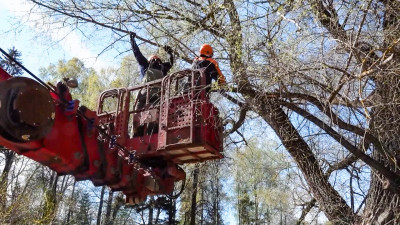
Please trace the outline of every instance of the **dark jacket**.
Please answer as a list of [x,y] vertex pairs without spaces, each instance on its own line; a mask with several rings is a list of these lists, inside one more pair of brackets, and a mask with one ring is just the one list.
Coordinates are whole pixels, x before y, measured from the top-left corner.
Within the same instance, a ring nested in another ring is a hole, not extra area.
[[[140,72],[140,79],[143,79],[150,65],[147,59],[144,57],[135,41],[136,40],[131,40],[132,50],[136,59],[139,64]],[[161,65],[158,64],[153,66],[153,68],[161,70],[163,74],[163,76],[166,76],[168,72],[172,67],[174,62],[174,58],[172,53],[168,53],[169,55],[169,62],[161,63]]]
[[218,64],[213,58],[202,56],[198,57],[196,57],[193,62],[192,67],[194,69],[199,69],[204,68],[204,72],[206,77],[206,85],[210,85],[212,81],[212,79],[214,80],[218,80],[219,84],[225,84],[225,78],[221,71],[220,70]]

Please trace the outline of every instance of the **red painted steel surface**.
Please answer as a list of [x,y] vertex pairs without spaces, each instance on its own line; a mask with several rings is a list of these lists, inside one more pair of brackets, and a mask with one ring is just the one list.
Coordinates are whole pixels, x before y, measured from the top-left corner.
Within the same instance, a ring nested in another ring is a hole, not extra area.
[[158,147],[158,151],[166,155],[176,163],[181,163],[200,162],[213,159],[219,159],[223,157],[221,153],[222,149],[222,126],[219,120],[218,111],[209,101],[206,91],[204,74],[200,71],[196,70],[186,70],[173,74],[163,80],[163,94],[161,104],[160,127]]
[[[0,136],[0,144],[18,153],[28,157],[50,168],[60,174],[73,174],[77,180],[90,180],[96,185],[107,185],[116,191],[122,191],[127,197],[127,203],[136,203],[145,200],[146,196],[152,194],[167,194],[173,191],[174,182],[185,179],[185,172],[178,168],[178,164],[203,161],[222,158],[222,128],[218,115],[218,110],[209,102],[204,88],[205,80],[201,71],[186,70],[170,75],[163,79],[135,87],[114,89],[103,92],[99,99],[99,107],[97,112],[86,109],[78,109],[79,101],[73,102],[68,90],[62,93],[57,88],[58,94],[52,93],[53,102],[48,103],[55,106],[54,124],[50,132],[42,139],[23,142],[14,142]],[[147,99],[144,108],[138,109],[138,92],[142,90],[147,90]],[[10,77],[5,71],[0,68],[0,82],[6,82]],[[150,94],[158,91],[161,102],[150,100]],[[128,163],[129,156],[134,156],[134,163]],[[112,138],[116,140],[113,147]],[[123,146],[123,150],[116,145]],[[96,125],[101,130],[95,129]]]
[[12,75],[10,75],[0,67],[0,81],[4,81],[12,77],[10,76]]

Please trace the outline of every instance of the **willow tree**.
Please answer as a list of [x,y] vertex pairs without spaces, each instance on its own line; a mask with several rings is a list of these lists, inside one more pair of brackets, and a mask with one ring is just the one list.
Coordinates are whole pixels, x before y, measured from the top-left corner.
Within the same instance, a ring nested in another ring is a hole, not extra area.
[[[287,1],[229,0],[201,1],[193,0],[118,0],[103,1],[45,0],[31,0],[34,6],[32,12],[39,12],[47,23],[62,24],[65,29],[79,30],[96,42],[96,31],[116,39],[104,44],[104,48],[129,49],[128,42],[124,44],[118,40],[128,40],[127,33],[134,30],[138,33],[137,39],[153,45],[163,44],[168,41],[182,60],[189,63],[202,42],[211,43],[215,50],[215,55],[228,78],[231,90],[224,95],[238,106],[238,120],[230,125],[229,132],[236,132],[249,111],[257,113],[274,131],[297,165],[319,207],[330,221],[339,224],[400,224],[399,174],[398,170],[400,130],[397,122],[400,117],[399,97],[399,49],[400,3],[396,0],[361,0],[355,1],[329,0]],[[363,168],[370,173],[368,194],[361,201],[354,201],[354,184],[348,190],[339,192],[335,184],[330,180],[330,176],[340,170],[352,181],[360,178],[353,172]],[[329,140],[341,146],[324,154],[319,152]],[[325,137],[318,145],[312,145],[309,137]],[[368,165],[358,169],[359,165]]]

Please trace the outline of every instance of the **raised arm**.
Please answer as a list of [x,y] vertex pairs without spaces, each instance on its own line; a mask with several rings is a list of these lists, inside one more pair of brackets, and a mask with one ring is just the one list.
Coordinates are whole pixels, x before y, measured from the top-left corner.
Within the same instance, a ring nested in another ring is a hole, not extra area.
[[136,42],[135,43],[135,38],[136,34],[135,33],[131,33],[130,35],[130,39],[133,53],[136,59],[139,64],[140,69],[141,73],[141,77],[142,79],[146,71],[149,66],[149,62],[147,60],[143,55],[140,50]]

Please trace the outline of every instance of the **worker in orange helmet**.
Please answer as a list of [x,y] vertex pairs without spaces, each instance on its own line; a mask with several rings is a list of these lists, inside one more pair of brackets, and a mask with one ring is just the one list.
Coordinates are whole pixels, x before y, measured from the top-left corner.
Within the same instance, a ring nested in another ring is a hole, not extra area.
[[211,84],[212,80],[213,79],[218,81],[218,86],[222,86],[226,84],[226,82],[225,78],[220,69],[217,62],[212,58],[213,56],[213,50],[210,44],[203,44],[200,48],[199,52],[200,56],[195,58],[193,62],[192,67],[194,69],[199,69],[204,68],[204,71],[206,78],[207,91],[211,90],[210,89],[209,85]]

